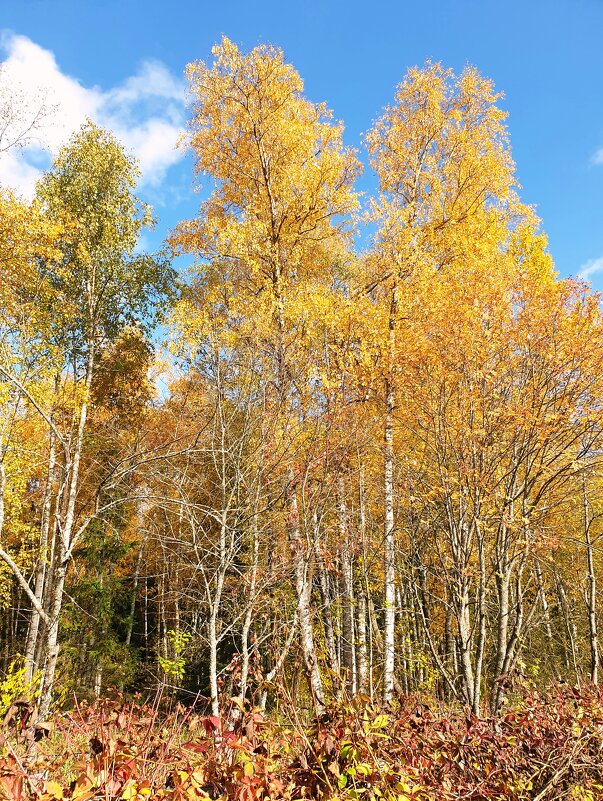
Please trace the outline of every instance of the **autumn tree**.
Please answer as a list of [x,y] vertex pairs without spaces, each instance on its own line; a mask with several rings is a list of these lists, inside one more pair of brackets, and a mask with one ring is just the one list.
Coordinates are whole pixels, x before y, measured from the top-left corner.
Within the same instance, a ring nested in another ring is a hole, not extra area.
[[[64,147],[30,203],[0,191],[0,652],[5,671],[24,653],[27,683],[41,684],[40,713],[47,714],[59,663],[78,695],[100,695],[108,683],[205,701],[213,714],[243,726],[249,708],[291,703],[318,713],[356,693],[395,707],[397,696],[420,691],[480,712],[501,709],[523,682],[600,680],[601,490],[603,331],[599,297],[580,282],[558,278],[537,218],[519,199],[505,121],[493,84],[469,67],[457,76],[437,63],[411,69],[365,141],[379,184],[366,216],[372,238],[367,252],[355,253],[352,233],[362,233],[354,181],[361,167],[327,108],[306,99],[302,79],[277,48],[262,45],[245,54],[225,38],[213,49],[214,62],[188,65],[191,117],[183,142],[194,156],[196,178],[210,183],[195,219],[181,222],[171,236],[171,249],[195,262],[181,282],[162,257],[139,254],[139,237],[152,215],[135,194],[137,167],[112,136],[89,122]],[[11,129],[26,144],[28,134],[11,123],[0,129],[0,158]],[[166,326],[156,327],[178,284],[182,291]],[[157,361],[153,345],[169,345]]]
[[[40,615],[45,625],[44,676],[40,704],[41,715],[47,714],[51,698],[58,651],[59,624],[67,570],[75,548],[91,520],[100,514],[103,498],[97,494],[85,510],[77,503],[93,382],[103,350],[129,322],[144,326],[150,323],[170,287],[172,273],[164,262],[134,252],[141,229],[152,221],[149,212],[133,194],[137,173],[136,167],[113,137],[93,124],[88,122],[58,154],[51,171],[42,178],[37,193],[41,211],[48,219],[65,221],[69,233],[57,239],[54,257],[37,261],[38,276],[52,294],[53,312],[39,334],[51,352],[54,375],[50,386],[26,393],[26,399],[49,428],[49,470],[46,478],[48,497],[54,499],[52,561],[35,593],[28,592],[33,608],[30,630],[36,632]],[[24,392],[13,367],[4,363],[0,368],[7,383]],[[47,556],[44,547],[40,554],[40,563],[46,563]],[[14,570],[23,585],[23,576]]]
[[[187,67],[194,110],[187,140],[195,155],[197,175],[209,174],[217,184],[212,194],[202,205],[197,219],[180,225],[172,241],[181,250],[194,253],[206,262],[207,281],[221,284],[231,316],[243,318],[238,336],[250,336],[272,361],[272,401],[282,411],[285,437],[297,404],[297,386],[305,379],[295,358],[295,342],[299,332],[298,319],[307,295],[322,290],[346,253],[345,216],[357,206],[352,184],[359,168],[354,154],[342,145],[342,125],[332,123],[330,114],[323,104],[313,104],[304,98],[302,80],[277,49],[261,45],[245,56],[226,38],[214,50],[215,62],[211,68],[200,61]],[[304,542],[300,519],[297,480],[293,463],[283,477],[288,509],[288,535],[291,543],[303,654],[316,709],[324,706],[324,694],[313,636],[309,571],[310,553]]]
[[506,228],[515,214],[513,166],[502,112],[495,103],[499,98],[492,85],[473,69],[466,69],[458,78],[438,64],[428,64],[422,69],[413,68],[397,90],[395,104],[387,109],[366,138],[371,160],[379,178],[379,198],[373,203],[373,216],[379,227],[364,284],[382,306],[383,343],[379,359],[383,380],[384,495],[385,659],[382,696],[386,702],[393,698],[395,657],[395,565],[396,543],[395,502],[395,411],[401,400],[397,393],[398,376],[403,374],[404,317],[421,312],[413,303],[414,284],[458,259],[477,258],[506,239]]

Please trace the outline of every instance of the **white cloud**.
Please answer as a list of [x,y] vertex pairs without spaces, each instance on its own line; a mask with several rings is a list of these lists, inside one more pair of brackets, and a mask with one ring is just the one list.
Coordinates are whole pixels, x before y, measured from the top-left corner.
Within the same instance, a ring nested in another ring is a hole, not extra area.
[[161,62],[149,60],[142,63],[137,75],[130,77],[120,86],[107,93],[112,102],[119,104],[136,101],[142,97],[149,96],[171,100],[181,103],[183,98],[183,87],[182,82],[177,80]]
[[589,260],[581,266],[580,270],[577,275],[577,278],[583,280],[588,280],[596,273],[603,271],[603,256],[596,259]]
[[36,183],[40,176],[40,168],[35,166],[27,161],[28,147],[27,151],[19,151],[13,150],[0,155],[0,186],[2,185],[10,187],[27,197],[32,197]]
[[43,167],[49,163],[51,155],[78,129],[87,117],[113,132],[124,145],[138,158],[142,174],[142,182],[155,185],[161,182],[166,170],[180,159],[183,154],[174,148],[184,124],[184,85],[162,63],[155,61],[143,62],[136,74],[127,78],[117,86],[104,90],[97,86],[87,87],[75,78],[62,72],[52,52],[41,47],[27,37],[4,32],[0,37],[0,49],[6,57],[0,64],[0,103],[9,96],[18,103],[30,120],[43,102],[53,110],[43,121],[34,138],[19,150],[14,149],[0,154],[0,184],[9,185],[24,194],[30,196]]
[[119,125],[113,126],[113,130],[121,141],[137,155],[141,171],[147,182],[154,185],[160,183],[167,168],[182,156],[175,148],[181,129],[168,121],[153,118],[143,122],[136,126],[129,129],[122,129]]

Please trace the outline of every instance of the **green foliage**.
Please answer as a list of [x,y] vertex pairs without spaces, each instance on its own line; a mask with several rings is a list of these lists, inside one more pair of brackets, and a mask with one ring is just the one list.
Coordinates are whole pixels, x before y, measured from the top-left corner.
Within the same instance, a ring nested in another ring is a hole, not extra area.
[[52,219],[64,219],[68,233],[61,243],[60,263],[47,263],[44,268],[57,296],[54,309],[63,313],[55,322],[55,334],[66,343],[73,340],[80,353],[86,350],[85,342],[100,336],[112,340],[126,324],[148,330],[155,324],[175,291],[176,275],[163,255],[155,257],[134,252],[142,230],[154,223],[150,208],[136,197],[134,190],[139,173],[136,164],[113,135],[88,121],[59,153],[50,171],[43,177],[38,186],[38,196],[47,215]]
[[191,637],[189,632],[169,630],[168,635],[169,644],[173,655],[172,658],[158,657],[159,664],[166,676],[177,681],[181,681],[184,676],[186,661],[183,653]]

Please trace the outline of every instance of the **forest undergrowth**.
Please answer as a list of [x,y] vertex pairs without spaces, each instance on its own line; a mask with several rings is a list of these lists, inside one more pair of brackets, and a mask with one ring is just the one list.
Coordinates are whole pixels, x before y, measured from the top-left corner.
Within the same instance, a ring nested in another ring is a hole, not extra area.
[[0,797],[7,800],[140,801],[153,798],[169,801],[193,801],[204,798],[244,801],[292,799],[365,799],[371,801],[450,801],[459,799],[513,801],[603,798],[603,689],[593,686],[552,685],[544,691],[525,689],[496,716],[476,717],[468,709],[452,708],[422,695],[403,696],[386,709],[374,707],[365,695],[329,706],[320,719],[303,722],[295,705],[282,705],[277,715],[233,706],[220,718],[203,714],[172,699],[156,697],[152,702],[116,696],[113,700],[76,704],[71,711],[54,715],[47,723],[36,725],[25,702],[13,704],[5,718],[0,747]]

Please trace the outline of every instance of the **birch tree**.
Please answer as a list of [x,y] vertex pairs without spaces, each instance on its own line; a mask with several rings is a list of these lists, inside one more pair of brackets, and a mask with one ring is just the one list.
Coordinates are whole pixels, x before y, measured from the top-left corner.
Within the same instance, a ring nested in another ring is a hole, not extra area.
[[[321,286],[345,251],[344,217],[357,206],[352,184],[359,168],[354,154],[342,145],[342,125],[332,123],[330,114],[323,104],[313,104],[304,98],[302,80],[277,49],[261,45],[245,56],[226,38],[213,51],[215,59],[212,68],[200,61],[187,67],[193,110],[187,141],[195,154],[197,174],[213,177],[216,188],[201,208],[197,220],[181,224],[174,235],[174,245],[212,263],[207,278],[220,283],[223,297],[228,292],[231,312],[245,318],[237,335],[251,337],[272,361],[273,402],[283,413],[283,436],[287,436],[287,421],[297,410],[295,344],[299,331],[296,321],[306,292]],[[302,650],[315,707],[321,711],[325,702],[313,631],[309,574],[311,549],[304,539],[299,513],[298,484],[293,467],[284,479],[288,510],[288,534],[291,544]]]
[[457,259],[462,259],[495,245],[501,230],[492,224],[497,216],[509,217],[514,202],[513,169],[504,122],[505,113],[495,104],[499,98],[490,82],[470,68],[457,77],[437,64],[428,64],[422,69],[412,68],[397,90],[395,103],[384,112],[367,137],[368,152],[379,179],[379,198],[373,203],[373,217],[379,226],[364,287],[384,306],[381,319],[383,343],[380,358],[382,378],[384,510],[383,514],[384,606],[384,631],[385,659],[383,679],[383,699],[390,702],[394,687],[395,653],[395,564],[396,542],[395,499],[395,413],[400,399],[398,386],[404,371],[405,316],[421,313],[412,303],[413,283]]
[[[165,263],[134,252],[142,228],[151,222],[150,211],[139,202],[133,192],[137,175],[136,166],[112,136],[88,122],[59,153],[50,172],[43,177],[36,192],[42,213],[50,220],[62,220],[70,232],[56,241],[54,258],[38,260],[39,279],[47,284],[52,294],[53,309],[42,332],[54,358],[54,390],[38,397],[34,391],[24,393],[26,400],[47,425],[50,439],[47,493],[54,496],[52,563],[46,571],[44,581],[37,581],[36,595],[29,593],[33,606],[30,632],[36,632],[40,613],[44,622],[44,671],[39,704],[42,717],[47,714],[50,705],[59,648],[59,626],[68,564],[89,522],[99,514],[102,498],[98,495],[86,509],[77,506],[91,398],[91,389],[102,348],[119,334],[123,326],[133,321],[143,325],[151,322],[173,277]],[[23,392],[14,369],[4,364],[0,368],[6,381]],[[55,418],[53,408],[58,403],[62,409],[61,419]],[[47,558],[44,546],[39,556],[43,563]]]

